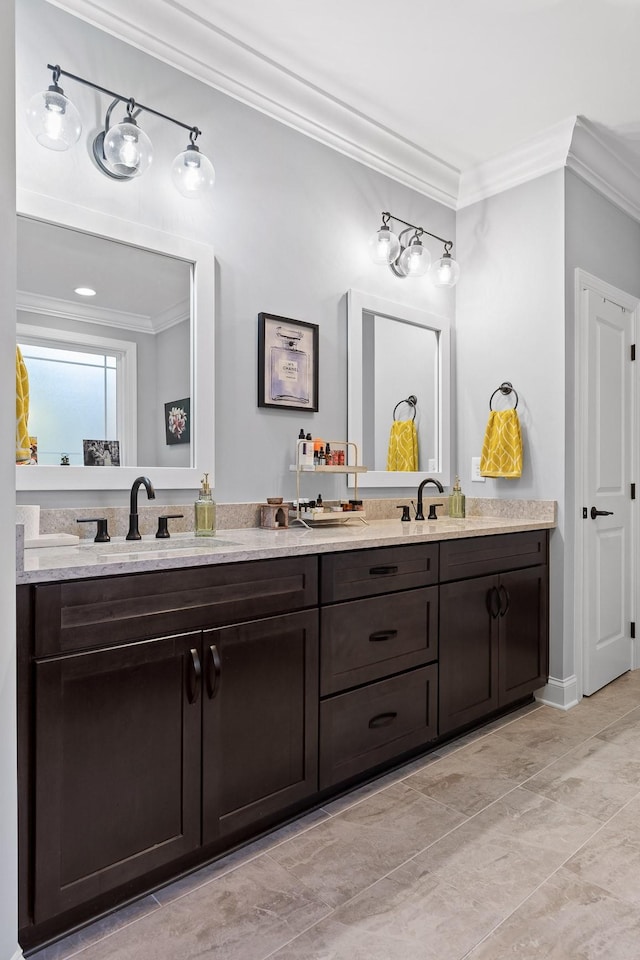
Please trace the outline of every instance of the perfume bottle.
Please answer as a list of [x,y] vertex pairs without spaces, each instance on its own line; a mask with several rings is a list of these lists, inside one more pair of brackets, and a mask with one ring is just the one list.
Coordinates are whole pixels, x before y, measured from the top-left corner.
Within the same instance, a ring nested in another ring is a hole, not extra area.
[[308,404],[310,400],[309,370],[310,366],[308,353],[302,349],[299,343],[303,336],[303,332],[278,326],[276,330],[276,335],[279,339],[276,345],[270,347],[270,366],[271,400],[291,400],[303,404]]
[[199,496],[194,505],[195,511],[195,536],[214,536],[216,532],[216,507],[208,480],[208,472],[203,476]]

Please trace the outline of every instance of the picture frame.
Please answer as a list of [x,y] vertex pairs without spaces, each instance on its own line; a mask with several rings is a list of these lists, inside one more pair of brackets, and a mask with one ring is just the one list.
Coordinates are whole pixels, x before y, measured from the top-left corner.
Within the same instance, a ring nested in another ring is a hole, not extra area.
[[120,466],[120,445],[118,440],[105,440],[83,439],[83,458],[84,466]]
[[182,399],[164,403],[164,413],[165,435],[166,445],[183,444],[190,443],[190,429],[191,423],[190,398],[182,398]]
[[319,327],[315,324],[262,312],[258,316],[258,406],[312,412],[318,412],[318,359]]

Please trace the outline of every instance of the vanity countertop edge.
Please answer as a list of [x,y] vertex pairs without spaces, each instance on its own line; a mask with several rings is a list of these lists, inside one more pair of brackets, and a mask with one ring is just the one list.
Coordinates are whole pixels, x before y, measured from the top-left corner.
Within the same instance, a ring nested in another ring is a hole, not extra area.
[[322,528],[306,529],[298,526],[275,530],[252,528],[223,530],[208,543],[206,539],[177,533],[169,542],[146,538],[139,542],[112,540],[110,544],[82,543],[76,546],[35,548],[24,552],[24,569],[16,572],[16,584],[26,584],[123,575],[144,572],[287,557],[459,539],[555,528],[557,521],[523,518],[474,517],[465,519],[444,518],[435,522],[403,522],[395,519],[370,521],[366,526],[354,520],[346,524]]

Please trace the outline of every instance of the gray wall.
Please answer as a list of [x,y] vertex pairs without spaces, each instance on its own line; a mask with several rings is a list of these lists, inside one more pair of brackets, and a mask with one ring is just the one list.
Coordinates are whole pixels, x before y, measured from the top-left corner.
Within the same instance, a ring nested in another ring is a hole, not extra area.
[[[454,294],[429,287],[427,281],[401,281],[368,260],[368,237],[378,228],[382,209],[389,210],[442,236],[454,238],[455,212],[433,202],[66,14],[42,0],[21,0],[17,12],[17,69],[19,186],[40,193],[49,193],[72,202],[82,196],[89,207],[212,244],[217,258],[216,350],[216,499],[223,501],[261,500],[268,495],[294,496],[295,484],[289,469],[300,426],[319,436],[341,439],[347,433],[346,292],[351,286],[391,300],[401,300],[453,319]],[[23,104],[51,81],[45,67],[53,59],[65,69],[122,92],[204,130],[199,143],[216,165],[217,181],[212,199],[204,203],[184,200],[171,186],[168,173],[172,157],[187,144],[183,132],[168,123],[146,117],[144,124],[154,142],[155,160],[142,179],[118,185],[97,172],[87,154],[87,146],[103,122],[107,99],[70,81],[62,85],[84,115],[82,140],[70,152],[59,154],[37,147],[25,126]],[[256,407],[257,317],[260,310],[320,325],[319,413],[311,415]],[[77,496],[37,497],[58,504],[77,502]],[[123,493],[110,495],[110,502],[127,502]],[[330,480],[344,496],[344,479]]]
[[[15,555],[13,547],[15,532],[14,494],[15,480],[14,467],[6,453],[15,443],[15,429],[12,417],[5,417],[0,425],[0,448],[6,452],[0,459],[0,534],[5,547],[0,554],[0,727],[0,959],[7,960],[17,954],[17,837],[16,814],[16,729],[15,663],[16,655],[15,624]],[[13,133],[15,124],[12,92],[14,84],[14,0],[0,0],[0,84],[5,93],[0,103],[0,120],[4,141],[0,157],[0,221],[2,225],[3,251],[0,260],[0,383],[4,383],[3,392],[5,408],[12,409],[15,402],[15,289],[16,285],[15,168]]]
[[[460,262],[464,265],[457,290],[456,332],[457,464],[465,494],[478,497],[505,497],[558,500],[559,524],[551,538],[551,599],[550,674],[557,678],[564,678],[563,592],[564,588],[565,356],[564,317],[564,174],[560,170],[458,211],[457,244]],[[471,457],[480,456],[491,395],[503,380],[511,381],[518,393],[524,448],[523,476],[519,479],[471,483]]]

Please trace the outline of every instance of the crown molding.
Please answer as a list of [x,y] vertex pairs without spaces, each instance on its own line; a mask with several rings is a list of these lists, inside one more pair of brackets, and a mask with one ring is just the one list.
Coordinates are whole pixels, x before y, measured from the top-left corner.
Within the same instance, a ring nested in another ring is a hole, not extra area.
[[16,294],[16,309],[23,313],[95,323],[111,327],[150,334],[157,334],[189,317],[188,307],[183,303],[164,311],[156,318],[105,308],[92,307],[91,305],[18,290]]
[[472,204],[565,166],[577,118],[571,117],[548,129],[529,141],[519,145],[497,157],[467,169],[461,174],[457,208],[461,209]]
[[453,209],[457,202],[459,171],[423,148],[329,94],[198,15],[179,0],[155,0],[151,18],[148,5],[120,0],[110,0],[108,6],[93,0],[48,0],[54,5],[201,81],[351,158]]
[[616,141],[616,135],[602,131],[584,117],[578,116],[576,120],[573,136],[567,158],[566,166],[634,219],[640,222],[640,173],[637,162],[627,159],[624,144]]

